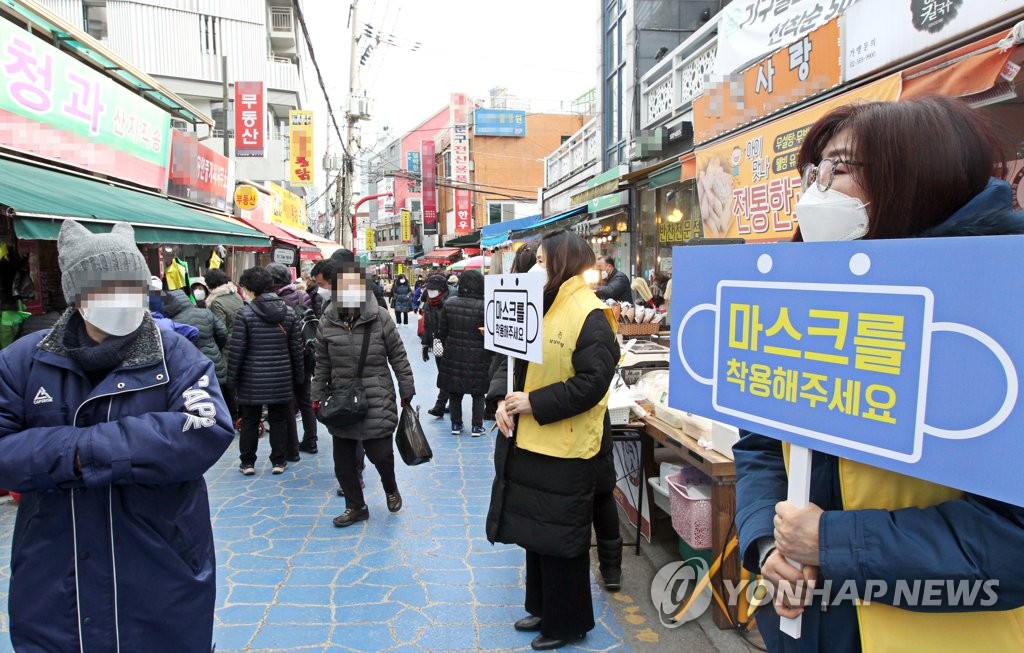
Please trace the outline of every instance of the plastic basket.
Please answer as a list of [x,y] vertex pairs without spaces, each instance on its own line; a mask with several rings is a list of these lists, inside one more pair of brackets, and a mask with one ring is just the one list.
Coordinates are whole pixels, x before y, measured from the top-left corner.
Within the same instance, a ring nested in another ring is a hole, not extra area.
[[661,325],[657,323],[618,323],[618,331],[622,336],[641,335],[651,335],[659,332]]
[[666,478],[669,492],[671,520],[674,529],[683,540],[692,547],[699,550],[711,548],[712,543],[712,507],[710,499],[691,497],[689,488],[698,485],[710,486],[710,480],[696,469],[686,468],[678,474]]
[[630,420],[631,408],[627,406],[627,407],[616,408],[608,410],[611,425],[624,425],[628,424]]

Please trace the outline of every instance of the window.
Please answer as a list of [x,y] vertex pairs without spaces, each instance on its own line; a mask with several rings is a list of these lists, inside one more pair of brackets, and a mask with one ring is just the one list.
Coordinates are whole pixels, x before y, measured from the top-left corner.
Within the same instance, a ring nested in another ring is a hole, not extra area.
[[560,144],[563,144],[567,142],[571,137],[571,135],[561,135],[560,140]]
[[217,100],[210,103],[210,113],[215,122],[213,136],[223,138],[226,130],[227,138],[234,138],[233,125],[233,101],[229,100],[228,110],[226,113],[222,101]]
[[220,54],[221,51],[219,45],[220,19],[216,17],[200,14],[199,17],[201,51],[206,54],[215,55]]
[[623,33],[625,18],[625,11],[623,3],[613,0],[605,4],[603,20],[604,29],[602,71],[603,83],[602,104],[602,120],[605,169],[618,165],[623,159],[627,126],[623,124],[623,96],[627,91],[623,84],[623,74],[625,70],[623,43]]
[[107,27],[106,0],[85,0],[83,4],[84,28],[92,37],[100,41],[106,40],[108,36]]
[[488,220],[488,224],[495,224],[507,220],[515,219],[515,204],[511,202],[487,202]]
[[442,156],[442,162],[443,170],[440,176],[448,179],[452,179],[451,154],[451,150],[449,149],[444,152]]

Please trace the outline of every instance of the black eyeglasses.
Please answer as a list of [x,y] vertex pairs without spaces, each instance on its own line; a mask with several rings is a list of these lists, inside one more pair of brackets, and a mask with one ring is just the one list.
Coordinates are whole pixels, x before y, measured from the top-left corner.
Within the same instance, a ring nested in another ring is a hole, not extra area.
[[834,180],[836,169],[839,165],[852,166],[863,166],[867,164],[852,160],[836,158],[825,158],[817,165],[810,163],[803,168],[802,181],[803,187],[806,191],[814,183],[820,192],[826,192],[831,186]]

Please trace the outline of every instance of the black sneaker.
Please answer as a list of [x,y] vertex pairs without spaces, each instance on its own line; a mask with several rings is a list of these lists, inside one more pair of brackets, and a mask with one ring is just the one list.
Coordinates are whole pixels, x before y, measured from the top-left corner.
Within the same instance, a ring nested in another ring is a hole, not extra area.
[[439,419],[442,418],[446,411],[443,407],[434,406],[426,411],[429,415]]
[[388,510],[392,513],[396,513],[401,510],[403,504],[401,494],[397,491],[393,493],[386,494],[386,502]]
[[344,512],[333,519],[334,526],[341,528],[349,526],[356,522],[368,520],[369,516],[368,506],[364,505],[362,508],[356,509],[347,508]]
[[317,444],[314,440],[313,442],[306,442],[300,443],[298,448],[299,452],[311,454],[318,454],[318,449]]
[[286,459],[289,462],[300,462],[301,460],[300,456],[298,452],[296,452],[287,456]]
[[248,476],[254,475],[255,473],[254,465],[241,464],[239,468],[241,474]]
[[272,470],[272,474],[277,475],[282,474],[287,468],[287,462],[282,463],[273,465]]

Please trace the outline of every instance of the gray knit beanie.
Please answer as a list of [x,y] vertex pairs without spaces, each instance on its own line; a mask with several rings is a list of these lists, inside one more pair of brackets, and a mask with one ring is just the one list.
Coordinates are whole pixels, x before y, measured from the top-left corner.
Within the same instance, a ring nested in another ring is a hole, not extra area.
[[74,220],[64,220],[57,241],[59,267],[62,273],[62,286],[66,301],[70,304],[75,303],[83,293],[103,286],[105,282],[118,281],[138,281],[142,288],[146,287],[151,275],[145,260],[135,243],[133,227],[126,223],[117,223],[110,233],[94,234]]

